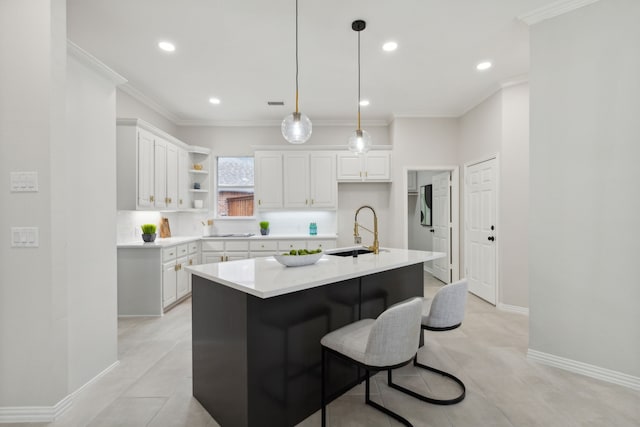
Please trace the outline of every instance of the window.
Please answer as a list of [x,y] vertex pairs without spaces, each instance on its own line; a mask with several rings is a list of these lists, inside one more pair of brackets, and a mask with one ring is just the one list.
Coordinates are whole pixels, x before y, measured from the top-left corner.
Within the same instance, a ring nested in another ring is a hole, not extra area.
[[254,157],[217,157],[217,190],[216,194],[217,198],[217,217],[224,217],[253,216],[254,202]]

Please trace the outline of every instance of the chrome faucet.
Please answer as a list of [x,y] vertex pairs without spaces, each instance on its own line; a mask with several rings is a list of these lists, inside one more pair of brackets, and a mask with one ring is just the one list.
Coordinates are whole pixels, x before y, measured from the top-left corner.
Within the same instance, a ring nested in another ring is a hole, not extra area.
[[[380,253],[379,252],[378,229],[378,222],[377,215],[374,209],[371,206],[365,205],[357,209],[355,214],[354,235],[354,244],[361,244],[361,238],[358,232],[358,228],[362,228],[370,232],[374,235],[374,240],[373,245],[367,248],[371,250],[376,254]],[[359,212],[364,208],[368,208],[372,211],[374,219],[374,227],[373,231],[359,224],[357,220]]]

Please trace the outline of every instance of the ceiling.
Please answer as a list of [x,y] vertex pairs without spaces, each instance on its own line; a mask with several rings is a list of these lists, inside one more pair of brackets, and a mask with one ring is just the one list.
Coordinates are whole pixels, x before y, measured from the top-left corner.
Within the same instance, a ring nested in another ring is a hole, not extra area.
[[[354,122],[357,108],[357,33],[350,28],[354,19],[364,19],[368,26],[361,34],[361,97],[372,103],[362,109],[363,121],[388,122],[393,116],[459,116],[505,84],[523,79],[529,70],[528,26],[516,18],[553,2],[549,0],[299,0],[299,65],[300,109],[315,122]],[[129,80],[127,92],[140,94],[178,124],[276,123],[295,108],[295,0],[67,0],[68,38]],[[156,47],[159,40],[171,40],[176,46],[176,51],[169,54]],[[490,60],[495,65],[489,70],[479,73],[474,66],[483,60]],[[380,46],[391,39],[400,45],[395,52],[384,52]],[[270,107],[266,101],[284,101],[286,106]],[[214,106],[207,101],[216,96],[222,103]]]

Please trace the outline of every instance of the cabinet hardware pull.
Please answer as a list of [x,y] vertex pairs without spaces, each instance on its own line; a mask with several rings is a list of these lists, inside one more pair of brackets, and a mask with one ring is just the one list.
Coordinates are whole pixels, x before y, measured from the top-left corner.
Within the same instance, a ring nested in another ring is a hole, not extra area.
[[309,204],[308,203],[308,199],[305,199],[305,205]]
[[365,177],[368,177],[368,171],[365,171]]
[[182,205],[183,203],[183,199],[179,199],[179,204]]
[[189,265],[193,265],[193,260],[189,260]]
[[258,205],[261,205],[261,201],[262,200],[258,199]]
[[362,177],[362,171],[360,171],[359,174],[360,177]]
[[220,256],[220,261],[223,262],[224,260],[224,256]]
[[154,202],[154,197],[152,194],[149,199],[151,201],[149,202]]
[[311,204],[313,205],[315,203],[314,199],[311,199]]

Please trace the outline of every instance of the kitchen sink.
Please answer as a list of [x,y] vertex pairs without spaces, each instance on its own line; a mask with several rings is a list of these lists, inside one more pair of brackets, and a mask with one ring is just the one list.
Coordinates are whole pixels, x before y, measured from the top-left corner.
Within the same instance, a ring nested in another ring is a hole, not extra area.
[[339,252],[327,253],[325,254],[330,255],[346,257],[351,256],[355,256],[364,254],[373,253],[373,251],[365,248],[361,248],[357,249],[352,249]]

